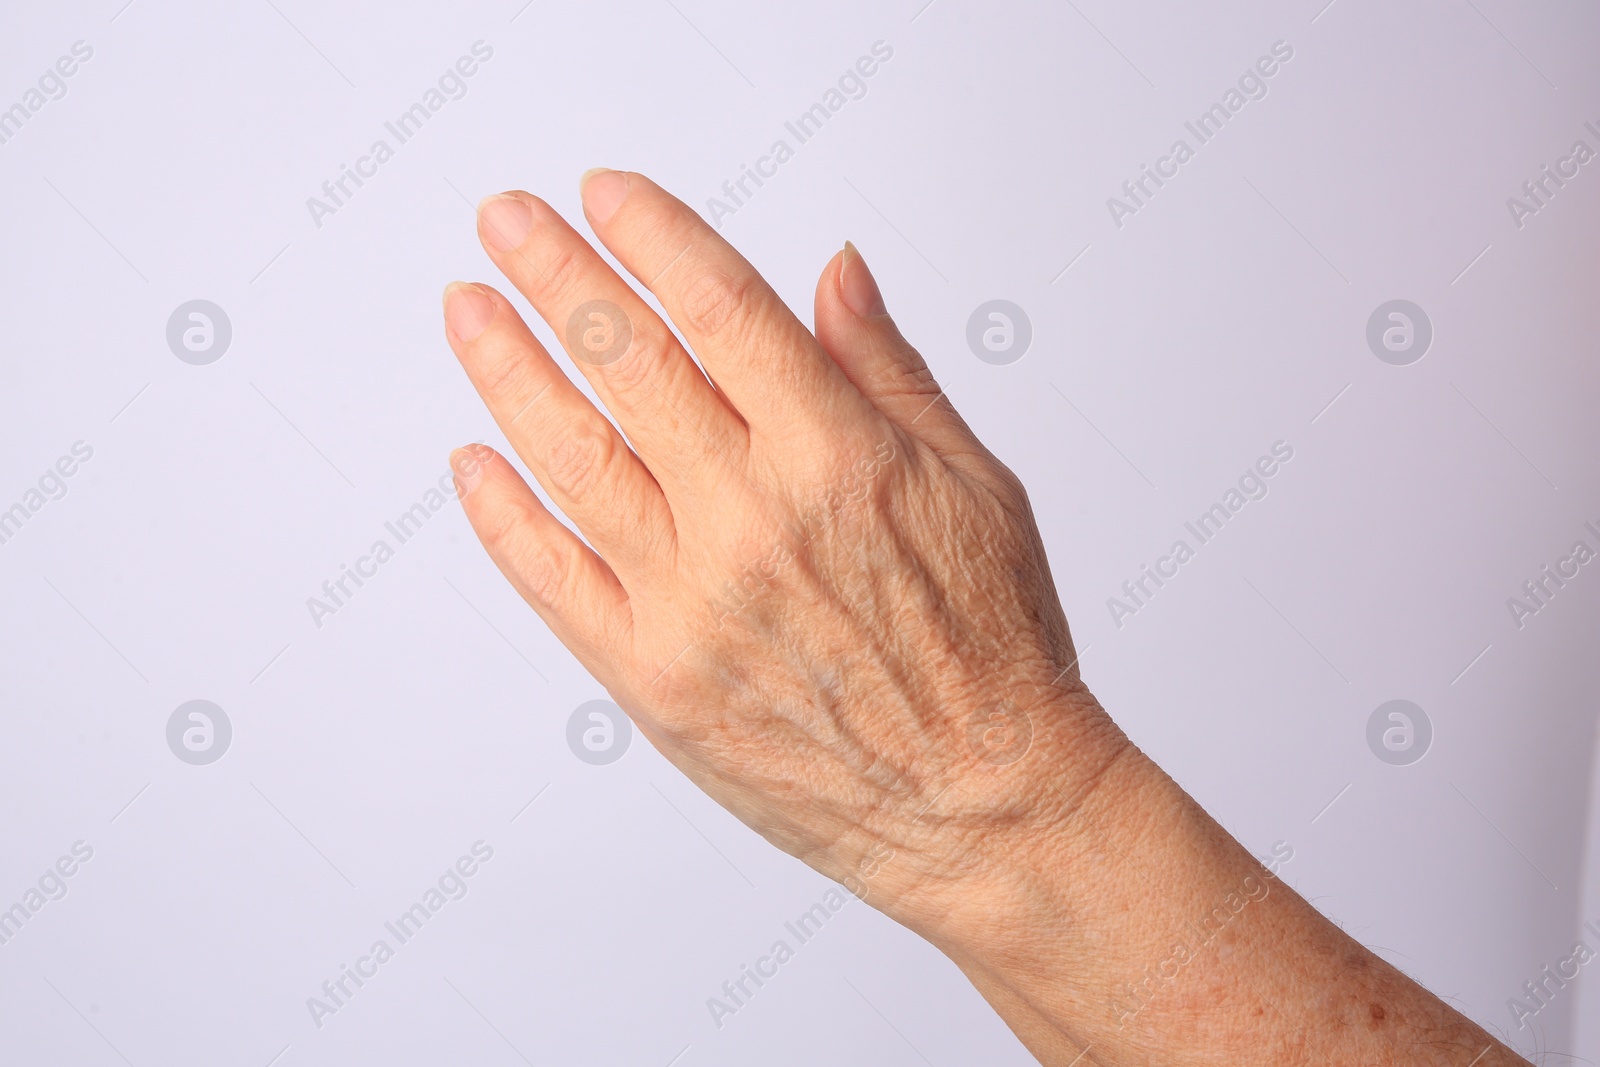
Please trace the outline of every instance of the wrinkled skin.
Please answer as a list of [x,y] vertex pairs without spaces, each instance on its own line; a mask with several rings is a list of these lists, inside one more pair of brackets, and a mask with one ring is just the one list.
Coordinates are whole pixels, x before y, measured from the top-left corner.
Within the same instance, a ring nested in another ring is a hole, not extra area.
[[[1192,1067],[1340,1063],[1499,1067],[1524,1061],[1350,937],[1282,884],[1125,737],[1084,688],[1032,514],[1018,481],[977,442],[892,322],[862,258],[849,246],[824,268],[816,291],[815,332],[804,327],[751,267],[692,211],[640,175],[603,171],[585,176],[584,211],[601,242],[661,303],[695,358],[625,280],[547,204],[523,192],[489,198],[479,209],[479,235],[493,260],[554,330],[622,433],[573,384],[502,295],[485,286],[454,284],[445,293],[446,336],[509,442],[582,539],[555,517],[504,458],[482,445],[452,455],[464,509],[497,566],[666,757],[745,823],[933,942],[960,967],[1043,1064]],[[1228,924],[1173,972],[1171,962],[1221,900]]]
[[[1064,787],[1087,786],[1120,738],[1079,682],[1071,641],[1024,491],[1013,475],[977,442],[883,309],[875,282],[852,247],[827,264],[817,287],[815,334],[805,328],[745,261],[690,210],[641,176],[604,173],[586,183],[586,210],[600,239],[658,298],[704,365],[708,379],[650,308],[550,206],[523,192],[485,202],[479,231],[491,256],[558,334],[628,437],[624,440],[566,377],[502,296],[485,286],[453,286],[447,296],[447,336],[526,466],[594,548],[558,524],[503,458],[478,445],[453,457],[467,513],[497,565],[664,754],[718,801],[777,845],[889,910],[937,909],[941,888],[982,873],[990,835],[1049,815]],[[595,317],[575,310],[592,300],[609,304]],[[1085,761],[1079,741],[1099,734]]]

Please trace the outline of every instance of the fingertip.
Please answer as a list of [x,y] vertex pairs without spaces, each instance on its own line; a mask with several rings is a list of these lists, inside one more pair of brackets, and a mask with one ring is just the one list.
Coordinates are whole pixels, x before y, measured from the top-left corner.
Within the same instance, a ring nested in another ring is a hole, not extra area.
[[966,449],[968,434],[918,351],[905,338],[884,305],[882,294],[857,246],[848,241],[821,274],[816,297],[816,338],[857,390],[893,422],[945,455]]
[[494,448],[481,443],[472,443],[452,450],[449,457],[452,478],[459,500],[464,500],[481,484],[488,465],[500,457]]
[[488,195],[477,205],[477,226],[480,240],[490,252],[503,254],[520,247],[527,239],[533,227],[533,215],[529,194],[517,190]]
[[594,223],[602,225],[611,219],[628,195],[630,188],[629,175],[625,172],[604,168],[591,168],[580,177],[580,196],[585,212]]
[[442,295],[442,305],[446,328],[451,337],[459,344],[470,343],[482,334],[494,320],[496,313],[496,305],[492,296],[481,286],[469,282],[452,281],[446,287]]
[[879,286],[858,249],[850,241],[846,241],[838,270],[838,282],[841,300],[850,310],[863,319],[872,319],[887,316],[887,309]]

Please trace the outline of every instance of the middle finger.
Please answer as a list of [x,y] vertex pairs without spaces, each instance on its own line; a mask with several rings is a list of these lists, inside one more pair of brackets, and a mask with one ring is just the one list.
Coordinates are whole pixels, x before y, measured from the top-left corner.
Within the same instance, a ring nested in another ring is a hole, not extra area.
[[715,494],[731,473],[742,472],[749,437],[745,426],[655,312],[553,208],[538,198],[521,191],[490,197],[479,208],[479,235],[491,258],[553,328],[576,365],[589,380],[671,500],[702,502]]

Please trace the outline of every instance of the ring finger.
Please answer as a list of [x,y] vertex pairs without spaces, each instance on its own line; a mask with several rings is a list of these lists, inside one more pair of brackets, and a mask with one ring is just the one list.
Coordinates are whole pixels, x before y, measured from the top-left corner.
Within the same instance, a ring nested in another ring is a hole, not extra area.
[[562,511],[570,517],[630,591],[645,571],[659,567],[664,550],[670,560],[676,539],[671,514],[659,485],[610,423],[559,368],[506,299],[489,286],[454,283],[445,292],[447,339],[509,442]]

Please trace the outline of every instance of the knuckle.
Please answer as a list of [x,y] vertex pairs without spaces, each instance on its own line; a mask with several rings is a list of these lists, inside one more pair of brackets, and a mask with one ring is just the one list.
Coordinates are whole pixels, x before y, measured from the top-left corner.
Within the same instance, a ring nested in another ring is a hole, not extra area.
[[687,287],[681,300],[686,324],[695,334],[706,337],[716,337],[731,327],[748,319],[753,309],[755,290],[753,282],[746,277],[735,277],[720,269],[712,269],[698,275]]
[[607,382],[619,396],[633,396],[658,384],[657,377],[668,364],[671,352],[677,343],[671,337],[653,330],[636,332],[630,350],[620,359],[606,366]]
[[477,380],[482,389],[494,399],[500,401],[513,400],[531,394],[536,387],[534,374],[531,363],[523,353],[509,349],[491,349],[478,364]]
[[997,460],[985,465],[991,492],[1006,515],[1015,522],[1030,523],[1034,520],[1030,498],[1022,481],[1011,469]]
[[900,446],[893,438],[864,432],[846,432],[833,441],[817,444],[806,484],[806,491],[813,504],[831,513],[880,495],[888,481],[890,465],[899,460]]
[[511,558],[514,571],[528,596],[543,604],[554,604],[561,597],[567,568],[563,566],[558,551],[545,541],[535,538],[525,540],[519,550]]
[[541,249],[543,253],[535,265],[539,288],[547,297],[558,298],[570,293],[578,286],[581,275],[587,270],[588,260],[582,252],[570,244],[559,240],[545,241],[535,239],[530,246]]
[[509,505],[497,509],[482,518],[478,524],[480,535],[488,552],[520,584],[527,594],[542,603],[553,603],[560,595],[565,572],[555,548],[537,535],[535,518],[525,506]]
[[525,536],[530,526],[529,517],[524,508],[512,505],[495,508],[483,515],[476,525],[486,548],[495,558],[508,559],[514,554],[515,547]]
[[919,358],[912,362],[894,360],[879,370],[872,385],[876,394],[894,397],[912,397],[925,396],[931,398],[939,395],[941,389],[932,372]]
[[547,455],[546,470],[554,487],[570,500],[579,500],[590,495],[611,464],[616,454],[616,442],[612,434],[603,428],[580,422],[554,441]]
[[479,518],[475,525],[487,551],[527,595],[540,603],[553,603],[561,595],[566,573],[558,548],[539,535],[539,518],[530,507],[509,502]]

